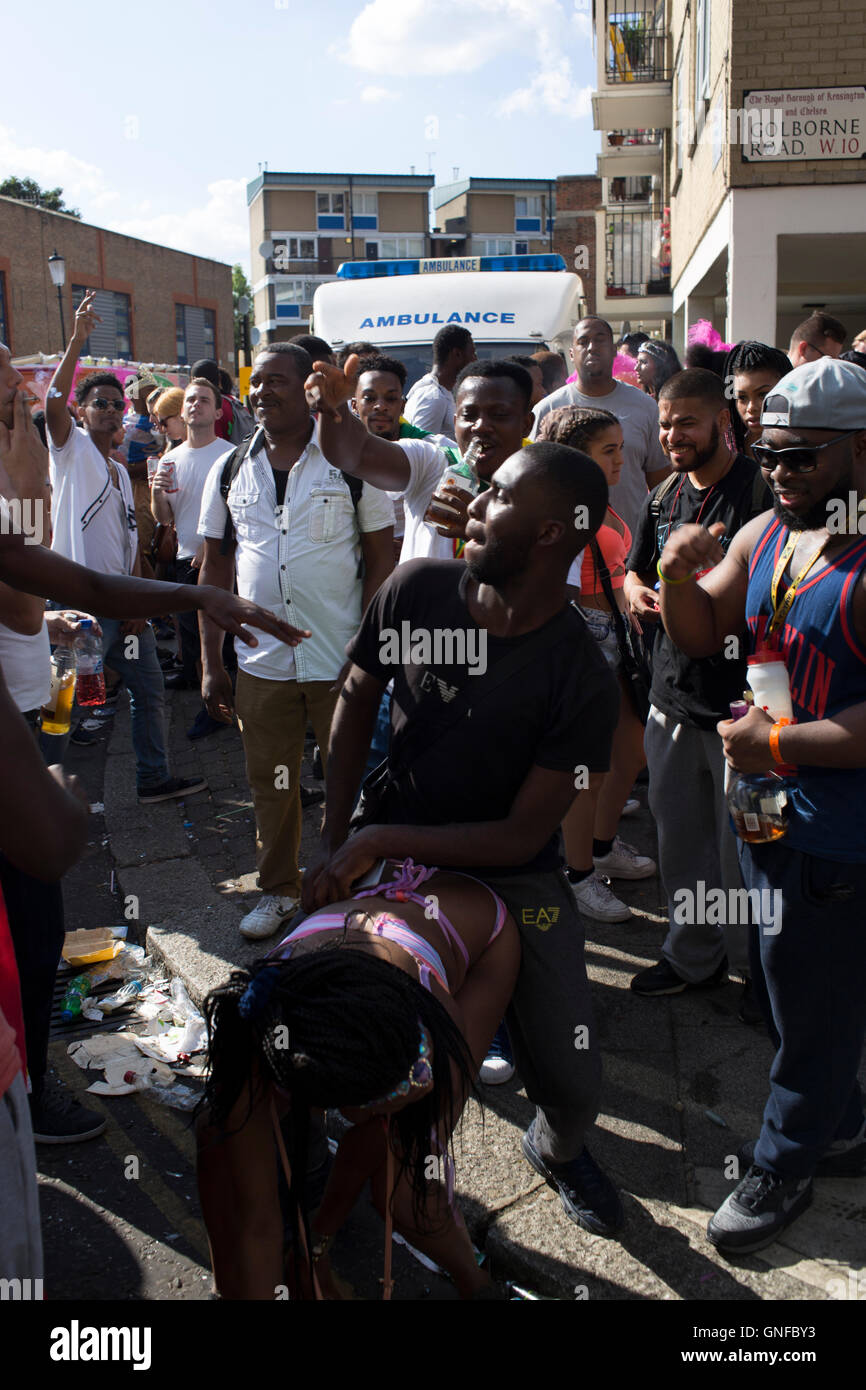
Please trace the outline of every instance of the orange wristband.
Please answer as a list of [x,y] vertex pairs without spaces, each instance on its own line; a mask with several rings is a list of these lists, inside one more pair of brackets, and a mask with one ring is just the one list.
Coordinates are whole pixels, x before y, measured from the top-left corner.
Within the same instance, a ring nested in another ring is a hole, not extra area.
[[782,718],[773,724],[769,732],[769,745],[771,754],[776,764],[786,766],[786,760],[781,756],[779,744],[780,732],[783,727],[791,725],[793,721],[787,718]]

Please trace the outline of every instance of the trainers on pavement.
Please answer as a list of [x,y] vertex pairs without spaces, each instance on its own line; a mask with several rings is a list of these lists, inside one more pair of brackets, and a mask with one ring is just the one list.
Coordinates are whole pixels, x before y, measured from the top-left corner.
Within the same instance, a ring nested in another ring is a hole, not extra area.
[[251,912],[245,915],[239,925],[240,932],[249,939],[255,940],[267,938],[272,935],[297,912],[300,900],[287,896],[265,895]]
[[529,1163],[559,1194],[562,1205],[569,1218],[582,1228],[596,1235],[609,1236],[621,1228],[624,1218],[621,1202],[614,1186],[594,1161],[585,1147],[576,1159],[566,1163],[550,1163],[543,1159],[535,1146],[535,1120],[522,1137],[522,1150]]
[[631,979],[630,987],[634,992],[647,997],[679,994],[688,990],[701,990],[719,987],[727,982],[727,957],[724,957],[722,963],[712,975],[701,981],[691,983],[680,977],[665,958],[656,965],[639,972]]
[[508,1036],[505,1024],[501,1023],[498,1027],[479,1072],[479,1080],[486,1085],[498,1085],[507,1083],[514,1075],[515,1069]]
[[813,1195],[812,1179],[786,1178],[753,1164],[740,1182],[709,1221],[707,1232],[708,1239],[724,1254],[736,1255],[750,1253],[771,1244],[811,1203]]
[[156,787],[139,790],[138,795],[139,802],[143,804],[154,803],[175,798],[182,798],[206,790],[208,786],[206,779],[200,777],[186,779],[172,778]]
[[[857,1136],[850,1140],[835,1140],[817,1163],[814,1176],[824,1178],[846,1178],[866,1176],[866,1121]],[[747,1141],[738,1149],[737,1156],[743,1169],[750,1167],[754,1162],[755,1141]]]
[[635,848],[616,835],[610,851],[607,855],[593,859],[596,869],[612,878],[631,879],[641,879],[655,876],[657,869],[655,861],[648,857],[640,855]]
[[601,877],[598,871],[594,870],[592,874],[578,883],[572,883],[571,887],[581,915],[602,922],[617,922],[631,920],[632,914],[628,906],[616,897],[609,886]]
[[38,1143],[53,1144],[79,1142],[95,1138],[102,1134],[106,1126],[105,1119],[82,1106],[68,1090],[58,1083],[52,1083],[47,1079],[38,1097],[33,1095],[29,1097],[31,1120],[34,1140]]

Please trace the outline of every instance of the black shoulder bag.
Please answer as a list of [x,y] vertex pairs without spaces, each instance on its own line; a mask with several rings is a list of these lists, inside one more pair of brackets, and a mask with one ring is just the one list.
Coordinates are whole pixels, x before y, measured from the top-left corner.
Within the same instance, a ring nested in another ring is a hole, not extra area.
[[645,725],[649,714],[651,674],[642,639],[618,607],[610,580],[610,572],[604,562],[596,539],[591,539],[590,545],[596,570],[614,620],[614,629],[626,684],[637,716]]

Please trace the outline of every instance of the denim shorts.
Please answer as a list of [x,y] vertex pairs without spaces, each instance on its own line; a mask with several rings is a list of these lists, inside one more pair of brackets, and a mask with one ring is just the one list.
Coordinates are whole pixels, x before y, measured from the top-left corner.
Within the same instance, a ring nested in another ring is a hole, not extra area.
[[609,665],[614,672],[618,672],[621,667],[621,660],[616,635],[615,620],[613,614],[596,609],[581,607],[580,611],[586,621],[592,635],[598,644]]

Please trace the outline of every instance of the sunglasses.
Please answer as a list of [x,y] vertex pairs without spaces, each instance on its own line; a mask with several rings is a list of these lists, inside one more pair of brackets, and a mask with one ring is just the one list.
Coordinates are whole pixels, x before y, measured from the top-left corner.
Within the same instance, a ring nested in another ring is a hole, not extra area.
[[797,447],[778,450],[770,447],[757,444],[752,446],[752,455],[764,471],[771,471],[781,462],[789,472],[808,473],[815,471],[821,461],[815,456],[823,450],[858,432],[857,430],[850,430],[822,444],[809,448]]
[[180,417],[177,415],[172,415],[172,416],[160,418],[157,422],[157,428],[161,429],[165,429],[170,420],[178,418]]
[[101,410],[112,409],[121,413],[125,410],[125,401],[113,398],[105,399],[107,398],[98,397],[87,403]]

